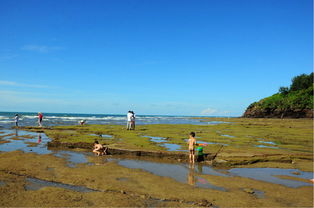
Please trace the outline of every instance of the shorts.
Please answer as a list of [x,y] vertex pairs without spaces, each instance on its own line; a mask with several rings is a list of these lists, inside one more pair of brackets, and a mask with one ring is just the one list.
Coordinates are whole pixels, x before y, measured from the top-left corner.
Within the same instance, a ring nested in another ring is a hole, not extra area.
[[195,149],[189,149],[189,153],[191,154],[195,154]]

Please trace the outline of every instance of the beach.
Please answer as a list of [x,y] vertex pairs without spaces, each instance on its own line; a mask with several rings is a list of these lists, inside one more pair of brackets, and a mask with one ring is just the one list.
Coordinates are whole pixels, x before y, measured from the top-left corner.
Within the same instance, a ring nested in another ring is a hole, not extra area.
[[[42,127],[25,126],[18,129],[5,128],[0,129],[1,173],[0,182],[1,206],[96,206],[195,207],[253,206],[258,207],[291,206],[295,207],[310,206],[313,202],[313,184],[309,180],[313,178],[312,119],[253,119],[231,118],[201,118],[193,117],[190,124],[141,124],[133,131],[127,131],[124,122],[120,124],[52,125]],[[190,131],[195,131],[198,143],[206,144],[203,151],[207,154],[204,161],[191,166],[188,162],[186,139]],[[95,139],[107,146],[111,154],[99,157],[90,153]],[[201,124],[196,125],[194,119]],[[217,156],[212,160],[218,150]]]

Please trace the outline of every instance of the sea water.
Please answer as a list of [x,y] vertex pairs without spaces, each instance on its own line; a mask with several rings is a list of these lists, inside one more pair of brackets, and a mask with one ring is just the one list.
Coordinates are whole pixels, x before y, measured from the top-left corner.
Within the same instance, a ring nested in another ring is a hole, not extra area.
[[[80,120],[86,120],[86,124],[111,124],[126,125],[126,115],[110,114],[79,114],[57,113],[43,113],[43,126],[53,126],[74,125],[78,125]],[[202,119],[194,119],[193,117],[183,116],[174,116],[152,115],[136,115],[136,125],[151,124],[200,124],[205,125],[218,124],[223,122],[215,121],[206,122]],[[14,121],[15,114],[19,114],[19,126],[37,126],[38,114],[34,112],[35,113],[25,112],[0,112],[0,128],[10,128],[15,125],[15,119]]]

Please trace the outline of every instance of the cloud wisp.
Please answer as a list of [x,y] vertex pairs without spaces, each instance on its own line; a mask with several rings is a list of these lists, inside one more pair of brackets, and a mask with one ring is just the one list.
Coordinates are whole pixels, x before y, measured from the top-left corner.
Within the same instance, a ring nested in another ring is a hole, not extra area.
[[51,88],[50,86],[44,85],[38,85],[28,84],[20,83],[12,81],[0,80],[0,85],[7,86],[21,87],[36,88]]
[[24,45],[21,49],[26,51],[30,51],[42,53],[46,53],[54,51],[64,50],[66,48],[58,46],[54,46],[38,45],[34,45],[30,44],[28,45]]
[[226,116],[232,112],[228,111],[222,111],[212,108],[206,108],[208,109],[204,109],[203,112],[202,110],[200,114],[203,116],[211,116],[215,115]]
[[201,115],[212,115],[218,112],[218,110],[211,108],[206,108],[208,109],[203,109],[205,110],[201,111]]

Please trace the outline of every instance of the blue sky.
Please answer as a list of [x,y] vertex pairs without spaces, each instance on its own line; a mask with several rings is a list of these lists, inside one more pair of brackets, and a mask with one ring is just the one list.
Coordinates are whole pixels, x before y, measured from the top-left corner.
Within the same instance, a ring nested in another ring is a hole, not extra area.
[[280,86],[289,86],[292,78],[298,74],[313,72],[313,22],[312,18],[313,10],[312,0],[120,0],[0,0],[0,111],[17,111],[122,114],[132,108],[137,114],[168,115],[185,115],[240,116],[249,104],[277,92]]

